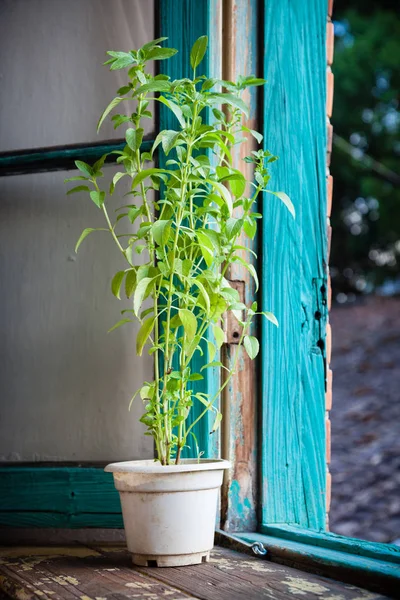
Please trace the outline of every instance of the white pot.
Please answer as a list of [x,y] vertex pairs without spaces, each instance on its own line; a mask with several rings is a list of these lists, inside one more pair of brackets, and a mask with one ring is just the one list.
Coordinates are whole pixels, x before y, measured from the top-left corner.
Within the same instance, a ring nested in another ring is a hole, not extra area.
[[179,566],[199,563],[208,561],[210,552],[213,546],[218,496],[223,477],[223,470],[231,467],[228,461],[217,459],[203,459],[199,461],[188,458],[178,465],[162,466],[152,460],[130,461],[110,464],[104,470],[108,472],[113,472],[115,488],[119,490],[128,549],[132,554],[133,563],[142,566]]

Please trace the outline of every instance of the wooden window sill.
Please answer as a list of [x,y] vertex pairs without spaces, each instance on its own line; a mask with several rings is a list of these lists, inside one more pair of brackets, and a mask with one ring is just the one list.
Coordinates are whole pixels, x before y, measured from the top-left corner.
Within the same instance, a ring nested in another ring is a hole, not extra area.
[[0,598],[2,593],[7,597],[26,600],[72,600],[78,598],[82,600],[106,600],[128,598],[178,600],[188,598],[196,598],[206,600],[250,600],[264,598],[280,600],[294,598],[336,600],[376,600],[388,597],[369,592],[360,588],[320,576],[218,546],[213,550],[210,562],[196,566],[160,569],[132,567],[129,554],[122,544],[116,545],[93,545],[2,547],[0,551]]

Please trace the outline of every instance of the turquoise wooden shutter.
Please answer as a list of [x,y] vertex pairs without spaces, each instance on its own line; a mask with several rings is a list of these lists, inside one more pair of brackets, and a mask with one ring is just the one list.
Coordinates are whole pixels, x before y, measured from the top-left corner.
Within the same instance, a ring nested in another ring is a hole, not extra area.
[[287,0],[265,0],[264,75],[268,81],[264,98],[264,146],[280,157],[272,171],[271,189],[286,192],[292,199],[297,212],[295,221],[282,204],[271,195],[265,194],[263,199],[262,280],[262,309],[274,311],[280,323],[279,330],[264,322],[262,328],[262,393],[263,409],[262,432],[262,524],[291,523],[315,529],[325,528],[325,490],[326,472],[324,419],[325,345],[327,269],[325,262],[327,247],[325,158],[326,140],[325,93],[326,63],[325,44],[327,5],[326,0],[291,1]]

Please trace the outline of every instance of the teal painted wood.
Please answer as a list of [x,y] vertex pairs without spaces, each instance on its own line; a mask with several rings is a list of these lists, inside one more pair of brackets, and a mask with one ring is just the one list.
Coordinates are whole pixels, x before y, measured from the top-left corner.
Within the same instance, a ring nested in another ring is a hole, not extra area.
[[[76,169],[74,160],[82,160],[89,163],[92,163],[99,159],[103,154],[123,149],[125,142],[117,142],[101,143],[85,145],[80,144],[61,147],[45,148],[33,150],[25,150],[13,152],[0,153],[0,177],[13,175],[63,170]],[[143,149],[149,150],[153,144],[153,140],[145,140],[143,144]],[[115,162],[116,156],[112,154],[107,160],[107,162]]]
[[[277,537],[275,530],[274,535],[269,535],[253,533],[243,533],[238,536],[248,542],[261,541],[265,546],[269,554],[269,559],[280,563],[294,565],[298,568],[324,575],[338,580],[350,582],[368,589],[373,589],[382,593],[393,594],[394,597],[399,597],[400,584],[400,567],[397,561],[392,560],[393,556],[383,553],[379,547],[389,545],[381,544],[374,544],[366,542],[365,546],[375,546],[376,552],[359,552],[343,551],[339,546],[325,547],[292,539]],[[353,540],[349,538],[344,538],[343,545],[347,539],[349,543],[355,543],[359,544],[362,540]],[[315,533],[310,533],[310,540],[316,537]],[[331,534],[319,534],[321,538],[325,535],[328,539]]]
[[123,526],[119,495],[114,487],[112,474],[104,472],[103,468],[89,467],[68,467],[59,465],[53,467],[29,466],[0,466],[0,525],[12,527],[58,527],[63,528],[92,527],[119,528]]
[[[214,32],[215,22],[214,16],[217,0],[159,0],[160,36],[168,36],[168,45],[177,49],[178,53],[162,65],[162,70],[173,79],[177,79],[193,75],[190,63],[190,50],[195,40],[200,36],[207,35],[211,43],[205,58],[198,69],[198,74],[213,76],[213,66],[219,61],[218,48]],[[210,434],[212,427],[212,415],[208,413],[194,428],[194,433],[197,439],[199,450],[204,452],[204,457],[217,457],[219,453],[219,433]],[[219,387],[219,373],[218,368],[206,370],[205,379],[198,382],[193,382],[193,391],[198,392],[203,392],[213,396]],[[175,116],[164,105],[159,106],[159,122],[160,130],[167,129],[177,129],[178,124]],[[197,352],[191,364],[193,370],[199,372],[202,365],[208,362]],[[191,438],[188,442],[190,447],[182,454],[186,457],[197,457],[197,451],[195,441]],[[193,422],[202,411],[204,407],[198,402],[192,408],[191,416],[188,421]],[[163,167],[165,158],[160,154],[160,163]],[[204,352],[206,348],[204,343]]]
[[328,549],[335,550],[357,556],[390,562],[400,565],[400,546],[390,544],[376,543],[360,539],[343,536],[329,532],[323,532],[319,533],[301,528],[296,526],[284,525],[261,527],[261,532],[267,535],[300,543]]
[[262,520],[263,524],[292,523],[318,530],[325,528],[325,483],[326,477],[324,407],[326,300],[326,204],[325,161],[326,138],[325,129],[325,68],[326,0],[311,0],[307,2],[292,2],[288,0],[266,0],[265,4],[264,76],[268,80],[264,101],[264,146],[280,158],[273,166],[271,189],[286,192],[295,204],[297,216],[295,221],[282,204],[269,194],[263,197],[262,284],[262,310],[272,310],[280,323],[279,330],[264,320],[262,324],[262,392],[263,396],[262,455]]

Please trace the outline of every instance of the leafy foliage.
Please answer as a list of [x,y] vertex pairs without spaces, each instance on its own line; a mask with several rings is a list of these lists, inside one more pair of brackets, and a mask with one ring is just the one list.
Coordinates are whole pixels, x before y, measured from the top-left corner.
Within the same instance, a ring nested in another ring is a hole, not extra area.
[[[112,117],[115,127],[127,125],[125,146],[115,159],[122,169],[114,177],[109,191],[101,188],[102,167],[106,156],[92,166],[79,161],[75,162],[86,184],[75,191],[89,191],[89,197],[104,215],[109,233],[128,264],[126,270],[117,272],[111,283],[112,293],[119,299],[124,292],[132,301],[132,310],[111,329],[117,328],[136,319],[140,322],[136,343],[137,352],[140,356],[146,347],[155,360],[155,380],[145,382],[136,393],[144,401],[145,411],[141,419],[154,439],[158,458],[162,464],[179,463],[181,452],[198,421],[209,411],[216,413],[212,432],[219,427],[222,416],[215,406],[215,401],[234,373],[239,355],[239,346],[233,365],[220,389],[212,399],[191,389],[191,382],[203,379],[204,374],[191,372],[191,358],[198,352],[203,353],[200,345],[211,326],[216,342],[207,341],[208,353],[201,371],[222,364],[216,359],[224,338],[220,323],[223,314],[232,311],[244,329],[240,341],[251,358],[255,358],[259,349],[258,341],[248,333],[252,320],[258,314],[256,302],[250,308],[240,303],[238,292],[231,287],[224,274],[234,261],[242,262],[258,284],[256,270],[242,255],[246,248],[237,243],[242,233],[253,240],[260,215],[252,210],[258,197],[270,180],[268,165],[276,159],[268,151],[256,150],[246,160],[254,164],[255,182],[247,182],[243,174],[232,166],[231,149],[243,140],[243,133],[248,132],[261,142],[262,136],[242,125],[242,115],[249,110],[240,95],[250,85],[262,85],[264,81],[254,77],[240,77],[236,83],[195,76],[195,72],[206,52],[208,39],[204,36],[196,41],[190,53],[194,77],[172,81],[162,73],[154,77],[145,70],[148,60],[164,60],[175,54],[176,50],[159,46],[159,39],[131,52],[108,52],[110,70],[128,69],[128,80],[100,117],[99,126],[118,105],[123,96],[135,103],[131,117],[116,114]],[[141,151],[143,136],[142,119],[152,116],[148,109],[150,99],[163,103],[176,116],[176,129],[160,131],[150,152]],[[130,204],[116,207],[118,215],[113,223],[109,211],[118,182],[125,176],[131,178]],[[156,149],[168,156],[165,169],[150,167]],[[187,419],[194,402],[202,404],[202,413],[188,426]],[[293,205],[285,193],[273,192],[294,215]],[[136,224],[136,234],[120,233],[121,223]],[[134,256],[143,253],[146,257],[145,265],[135,266]],[[213,111],[214,121],[211,126],[204,121],[207,108]],[[159,191],[158,199],[152,203],[148,197],[151,190]],[[89,228],[82,233],[77,246],[94,230]],[[264,314],[275,326],[278,322],[271,313]]]

